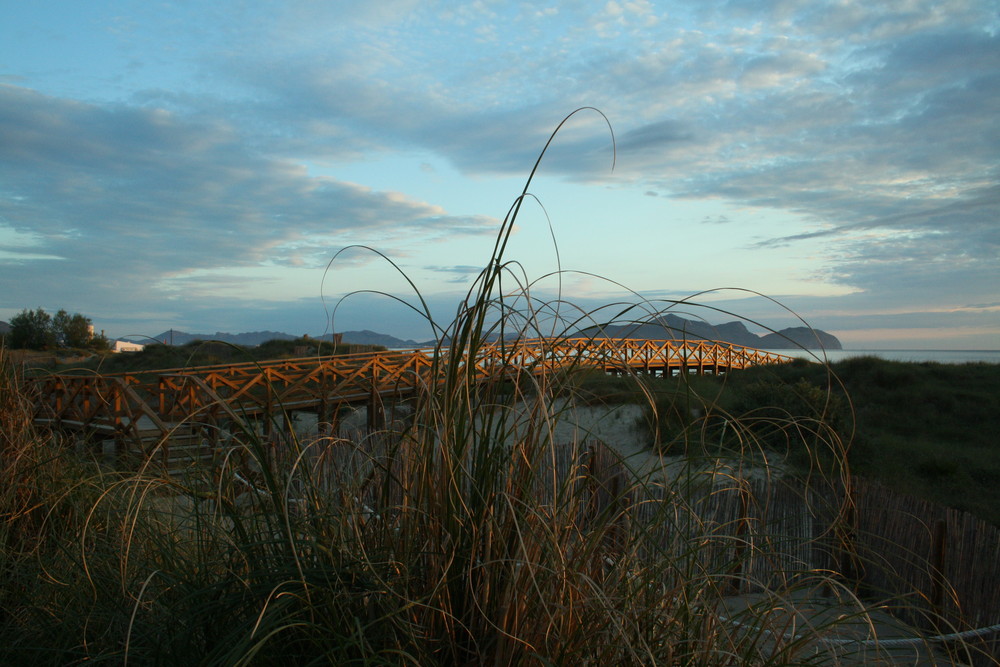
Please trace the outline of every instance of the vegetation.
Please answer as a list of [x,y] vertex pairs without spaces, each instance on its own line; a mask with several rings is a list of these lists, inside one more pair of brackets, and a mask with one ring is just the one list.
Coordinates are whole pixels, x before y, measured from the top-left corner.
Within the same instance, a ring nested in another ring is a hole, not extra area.
[[141,351],[96,357],[65,366],[59,372],[66,372],[76,369],[106,373],[136,372],[207,365],[247,363],[300,357],[348,354],[384,350],[382,346],[362,345],[344,343],[336,345],[330,342],[311,338],[300,338],[291,340],[271,340],[256,346],[244,346],[215,341],[192,341],[184,345],[176,346],[161,344],[146,345]]
[[843,456],[853,473],[880,481],[895,490],[971,513],[1000,527],[1000,451],[995,437],[1000,430],[1000,365],[982,363],[954,364],[899,362],[861,356],[826,366],[804,360],[778,366],[756,367],[719,376],[632,379],[595,373],[579,375],[573,390],[589,403],[637,402],[652,398],[641,426],[648,429],[665,455],[690,453],[708,443],[711,453],[744,452],[747,442],[801,469],[820,461],[830,465]]
[[[855,473],[880,480],[895,490],[970,512],[1000,527],[1000,452],[996,436],[1000,429],[1000,365],[980,363],[966,364],[908,363],[865,357],[845,360],[831,365],[829,371],[820,364],[799,363],[772,369],[750,369],[734,375],[727,382],[726,392],[743,395],[733,399],[736,414],[748,415],[747,403],[761,386],[786,392],[787,399],[772,403],[791,409],[811,400],[814,406],[812,414],[821,414],[846,439],[851,437],[850,462]],[[818,397],[829,394],[829,399],[820,405]]]
[[[833,527],[821,545],[762,519],[762,502],[746,479],[716,456],[698,456],[715,444],[703,438],[684,466],[626,475],[612,451],[592,442],[556,443],[553,428],[563,416],[557,396],[598,400],[576,369],[536,373],[526,367],[508,380],[478,384],[471,365],[448,362],[479,350],[491,333],[526,329],[523,315],[509,308],[510,295],[498,295],[504,249],[528,185],[499,230],[495,251],[454,323],[439,329],[441,343],[432,358],[436,381],[415,397],[412,417],[400,427],[348,440],[322,436],[267,441],[246,423],[229,423],[229,445],[212,469],[172,475],[155,468],[155,456],[139,471],[110,470],[33,426],[19,376],[0,347],[0,517],[0,663],[41,665],[101,661],[117,664],[616,665],[823,664],[858,646],[823,643],[847,623],[869,631],[871,612],[850,593],[851,582],[834,568],[814,569],[798,554],[844,549],[845,515],[837,493],[838,474],[812,476],[798,517],[825,516]],[[820,590],[838,614],[790,617],[795,600],[813,598]],[[765,449],[749,436],[728,455],[750,460]],[[632,378],[643,399],[655,405],[660,397]],[[817,470],[824,468],[816,447],[803,454]],[[835,440],[828,454],[844,467],[843,450]],[[718,510],[723,496],[738,501],[730,514]],[[817,437],[837,432],[816,428]]]
[[39,307],[35,310],[24,310],[10,320],[9,346],[15,349],[47,350],[60,347],[77,349],[104,350],[109,349],[109,341],[102,335],[93,335],[90,319],[78,313],[72,315],[61,309],[53,317]]

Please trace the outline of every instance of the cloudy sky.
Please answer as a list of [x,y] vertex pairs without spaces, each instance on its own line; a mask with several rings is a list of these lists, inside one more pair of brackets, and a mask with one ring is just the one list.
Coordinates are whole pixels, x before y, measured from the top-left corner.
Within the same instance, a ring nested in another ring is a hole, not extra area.
[[[791,313],[838,336],[846,347],[996,349],[1000,344],[1000,18],[995,0],[700,0],[696,2],[436,2],[425,0],[238,2],[71,1],[5,2],[0,7],[0,320],[29,307],[83,312],[109,335],[265,330],[319,334],[329,329],[326,309],[348,291],[383,291],[413,301],[411,281],[445,324],[491,255],[498,228],[553,129],[572,111],[595,106],[570,118],[541,163],[506,254],[516,267],[508,285],[528,279],[538,300],[561,297],[584,310],[638,296],[655,308],[686,298],[779,328],[796,323]],[[333,323],[337,330],[368,328],[403,337],[427,338],[429,327],[394,300],[365,293],[349,298]],[[718,324],[735,318],[718,312],[705,317]]]

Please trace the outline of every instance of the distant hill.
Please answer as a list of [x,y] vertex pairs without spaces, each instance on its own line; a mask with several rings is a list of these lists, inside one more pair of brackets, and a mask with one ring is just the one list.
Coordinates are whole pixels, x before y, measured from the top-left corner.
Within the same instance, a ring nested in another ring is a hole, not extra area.
[[[685,338],[695,340],[717,340],[760,349],[815,349],[842,350],[841,342],[832,334],[803,327],[794,327],[760,336],[749,331],[743,323],[737,321],[716,325],[668,314],[661,317],[659,322],[591,327],[583,330],[578,335],[599,337],[653,339]],[[164,332],[155,337],[158,342],[180,346],[195,340],[216,340],[249,347],[257,346],[270,340],[293,340],[299,337],[281,332],[263,331],[234,334],[219,332],[212,334],[195,334],[174,330]],[[401,339],[366,329],[358,331],[346,331],[342,333],[342,342],[366,345],[378,345],[393,349],[403,349],[433,346],[433,341],[418,342],[411,339]],[[319,340],[332,340],[332,335],[314,336]],[[133,338],[136,342],[149,343],[149,339]]]
[[0,335],[9,333],[11,329],[9,323],[0,320]]
[[796,349],[800,348],[813,349],[838,350],[842,349],[840,341],[834,336],[826,332],[805,327],[785,328],[776,333],[770,333],[763,336],[758,347],[765,349]]
[[742,322],[736,321],[718,325],[687,319],[670,314],[659,317],[659,322],[591,327],[582,331],[580,335],[611,338],[666,339],[715,340],[760,349],[815,349],[842,350],[841,342],[832,334],[803,327],[788,328],[761,336],[750,332]]

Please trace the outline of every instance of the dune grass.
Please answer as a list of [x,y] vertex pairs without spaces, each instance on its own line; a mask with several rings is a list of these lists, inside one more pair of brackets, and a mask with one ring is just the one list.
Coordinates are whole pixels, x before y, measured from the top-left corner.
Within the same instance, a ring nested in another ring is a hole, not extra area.
[[[832,664],[845,652],[824,641],[850,622],[871,631],[869,611],[854,595],[841,567],[846,496],[826,492],[844,484],[846,446],[819,414],[770,416],[809,435],[804,454],[813,473],[793,519],[768,520],[769,475],[752,485],[731,461],[758,460],[768,436],[735,422],[723,461],[709,432],[682,423],[689,461],[670,471],[630,474],[613,451],[596,442],[556,442],[554,425],[565,416],[556,398],[599,400],[573,368],[551,373],[511,364],[495,382],[478,382],[467,359],[492,335],[528,331],[538,309],[557,307],[533,303],[503,253],[528,185],[498,233],[495,251],[454,322],[439,328],[433,378],[413,399],[413,415],[398,427],[345,439],[335,436],[263,438],[248,424],[230,423],[229,441],[214,468],[171,477],[149,462],[138,470],[112,471],[53,434],[35,430],[17,370],[0,349],[0,414],[3,435],[0,660],[4,664],[209,664],[615,665]],[[787,613],[793,599],[820,595],[846,612],[802,620]],[[661,397],[640,378],[630,378],[641,399],[656,407]],[[819,533],[792,530],[820,516],[828,523]],[[829,566],[813,566],[811,554],[829,550]],[[501,278],[522,288],[515,297],[500,289]],[[583,316],[575,315],[565,331],[576,331]],[[619,379],[609,394],[626,392]],[[752,591],[753,601],[733,604]]]

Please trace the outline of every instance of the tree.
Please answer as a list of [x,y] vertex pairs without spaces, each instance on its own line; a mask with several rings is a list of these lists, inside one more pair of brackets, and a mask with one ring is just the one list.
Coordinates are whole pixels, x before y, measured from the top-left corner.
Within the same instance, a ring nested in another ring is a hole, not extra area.
[[103,333],[92,336],[88,343],[87,347],[97,352],[106,352],[112,350],[112,343]]
[[42,309],[32,311],[26,309],[11,319],[9,323],[11,328],[10,339],[12,348],[24,348],[40,350],[56,345],[56,336],[52,324],[52,317]]
[[90,319],[79,313],[70,315],[62,308],[53,318],[53,328],[57,340],[68,347],[75,348],[85,348],[91,345],[93,337]]
[[9,340],[12,348],[44,349],[62,346],[79,349],[89,348],[99,351],[110,349],[110,342],[103,336],[94,336],[90,318],[79,313],[69,314],[65,309],[61,309],[52,317],[42,309],[32,311],[26,309],[11,319]]

